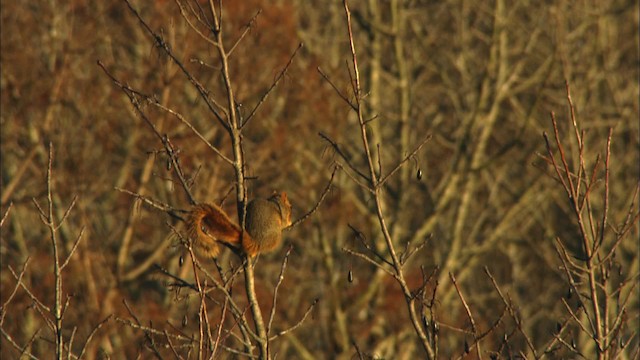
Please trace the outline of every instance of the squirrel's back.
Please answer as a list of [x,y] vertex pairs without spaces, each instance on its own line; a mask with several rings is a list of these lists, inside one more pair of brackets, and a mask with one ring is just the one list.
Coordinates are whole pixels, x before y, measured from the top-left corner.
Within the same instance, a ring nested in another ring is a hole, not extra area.
[[291,205],[288,200],[286,193],[282,192],[274,195],[268,199],[255,199],[250,202],[247,207],[247,213],[245,221],[245,228],[252,240],[251,242],[243,241],[243,246],[246,252],[251,256],[256,256],[254,254],[272,251],[278,248],[281,242],[283,229],[291,225]]

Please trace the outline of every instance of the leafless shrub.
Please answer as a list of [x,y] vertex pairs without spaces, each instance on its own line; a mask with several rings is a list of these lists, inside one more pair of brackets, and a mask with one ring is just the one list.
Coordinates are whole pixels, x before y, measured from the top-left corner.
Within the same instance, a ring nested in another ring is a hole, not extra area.
[[[637,3],[621,0],[605,2],[549,2],[543,6],[523,1],[349,1],[351,33],[345,31],[345,3],[299,1],[85,1],[3,2],[0,80],[0,236],[1,357],[48,357],[53,353],[85,358],[220,358],[251,357],[294,358],[629,358],[638,357],[638,252],[637,189],[639,176],[638,100]],[[180,224],[192,202],[218,202],[228,214],[242,215],[246,199],[271,193],[275,188],[289,192],[298,221],[285,237],[289,251],[261,257],[254,269],[229,250],[213,262],[195,256]],[[49,166],[49,143],[55,146],[50,189],[42,179]],[[56,241],[33,199],[48,219],[50,190]],[[565,80],[572,85],[571,105],[567,106]],[[549,153],[539,136],[548,130]],[[557,120],[549,125],[548,111],[557,111]]]

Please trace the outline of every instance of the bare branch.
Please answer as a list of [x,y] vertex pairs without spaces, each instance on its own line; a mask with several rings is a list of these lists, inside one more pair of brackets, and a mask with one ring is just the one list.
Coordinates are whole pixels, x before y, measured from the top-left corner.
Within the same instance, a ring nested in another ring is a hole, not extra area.
[[284,279],[284,274],[292,248],[290,245],[283,259],[280,271],[276,285],[274,289],[274,292],[272,300],[272,306],[266,330],[268,336],[270,332],[275,314],[277,306],[277,301],[278,291],[281,284]]
[[301,319],[296,324],[289,328],[285,330],[281,331],[275,335],[269,338],[269,341],[272,341],[276,339],[281,336],[293,331],[302,325],[303,321],[304,322],[315,306],[319,301],[319,299],[315,299],[311,305],[309,307]]
[[298,46],[294,51],[285,66],[278,75],[267,91],[263,95],[258,102],[251,112],[241,124],[241,128],[245,126],[253,117],[264,102],[268,96],[277,85],[284,76],[291,65],[294,58],[303,45],[301,42]]
[[519,331],[524,337],[526,342],[529,349],[534,355],[535,358],[539,358],[538,357],[536,350],[531,339],[528,335],[524,330],[522,323],[522,318],[518,317],[510,302],[506,299],[496,281],[487,267],[485,265],[484,270],[491,281],[492,284],[502,301],[508,310],[510,315],[516,324]]
[[80,232],[73,245],[66,259],[60,267],[61,271],[62,270],[68,265],[69,261],[75,252],[81,240],[84,233],[85,228],[83,227]]
[[466,313],[471,325],[473,335],[477,353],[478,358],[482,360],[482,354],[479,343],[478,338],[478,330],[476,326],[476,323],[474,319],[470,309],[456,281],[455,276],[450,271],[449,274],[451,280],[462,303]]
[[172,217],[179,220],[184,221],[184,218],[177,213],[179,212],[184,213],[187,211],[173,208],[171,205],[155,200],[143,195],[124,189],[117,187],[113,189],[125,193],[134,197],[153,207],[166,213]]
[[94,326],[91,332],[85,341],[78,356],[78,359],[82,359],[88,345],[94,336],[100,328],[110,320],[113,318],[113,315],[109,315],[103,320]]
[[4,223],[8,216],[13,205],[13,202],[10,202],[10,203],[0,221],[0,227],[1,229],[4,224]]
[[227,56],[230,56],[252,28],[253,28],[257,20],[258,16],[262,13],[262,9],[259,9],[256,13],[250,20],[249,22],[245,27],[244,31],[227,52]]
[[394,267],[393,263],[388,260],[373,247],[371,246],[367,243],[366,238],[362,232],[350,224],[348,224],[349,227],[353,232],[355,236],[367,250],[378,258],[381,262],[386,264],[393,268]]
[[[172,60],[182,71],[190,82],[191,82],[207,105],[211,113],[214,114],[219,123],[228,131],[230,130],[230,126],[225,121],[223,117],[216,108],[223,108],[219,105],[214,100],[210,98],[208,92],[191,74],[173,53],[170,47],[159,34],[153,31],[131,4],[128,0],[124,0],[130,10],[137,18],[143,27],[152,37],[158,47],[163,49]],[[101,62],[99,62],[100,66],[102,67]]]
[[[167,154],[171,160],[175,172],[181,182],[183,190],[184,190],[191,204],[195,204],[196,202],[186,181],[181,167],[177,159],[176,152],[167,135],[161,135],[154,123],[150,120],[142,110],[141,105],[134,93],[130,91],[128,86],[122,84],[112,75],[100,61],[98,61],[98,65],[102,68],[106,75],[110,77],[115,84],[127,95],[134,106],[138,114],[143,120],[151,128],[153,132],[163,145]],[[127,0],[124,1],[129,4]]]
[[351,162],[349,158],[340,148],[339,145],[322,132],[317,134],[326,141],[327,141],[346,163],[350,169],[358,175],[368,183],[372,182],[367,176],[356,168]]
[[63,215],[63,216],[56,227],[56,230],[58,230],[66,220],[72,209],[75,205],[76,204],[77,196],[74,196],[71,203],[67,209],[66,209],[64,214]]
[[[194,126],[179,113],[163,105],[156,99],[147,95],[136,92],[140,96],[144,97],[149,103],[170,114],[177,118],[181,122],[185,125],[208,147],[219,157],[228,164],[233,164],[233,160],[230,159],[226,156],[217,148],[206,139]],[[129,90],[133,92],[133,88]]]
[[320,74],[332,87],[339,97],[349,105],[352,109],[352,110],[357,111],[357,106],[351,102],[351,100],[338,89],[336,85],[332,82],[326,73],[324,73],[320,67],[317,67],[317,70]]
[[[0,327],[0,330],[3,336],[15,349],[19,351],[21,356],[23,355],[28,357],[31,359],[38,360],[40,359],[29,352],[28,353],[29,345],[22,347],[15,342],[15,341],[8,332],[6,332],[4,328]],[[32,342],[35,337],[35,336],[39,331],[37,331],[32,338]]]
[[414,150],[401,161],[385,176],[379,181],[379,186],[383,186],[388,179],[393,175],[408,161],[426,144],[431,138],[431,135],[429,134],[422,140]]
[[300,223],[304,221],[312,215],[318,209],[328,193],[331,188],[338,167],[334,167],[329,181],[325,187],[314,207],[302,216],[293,222],[288,228],[292,228]]
[[360,258],[380,269],[387,273],[389,275],[395,278],[396,278],[396,274],[390,270],[385,266],[381,263],[376,262],[375,260],[365,254],[346,248],[341,249],[347,253]]
[[[0,327],[3,325],[5,317],[7,313],[7,309],[9,305],[16,293],[18,289],[22,283],[22,279],[26,271],[27,266],[29,262],[30,258],[27,258],[23,264],[22,269],[17,277],[16,284],[10,294],[0,308]],[[15,273],[11,267],[8,267],[14,276],[16,277]]]
[[[174,1],[178,6],[181,14],[183,18],[187,22],[191,29],[195,31],[201,38],[210,44],[214,46],[215,46],[219,45],[213,40],[201,31],[200,30],[196,25],[192,23],[184,8],[184,5],[178,0],[174,0]],[[193,13],[193,9],[191,8],[191,9]]]

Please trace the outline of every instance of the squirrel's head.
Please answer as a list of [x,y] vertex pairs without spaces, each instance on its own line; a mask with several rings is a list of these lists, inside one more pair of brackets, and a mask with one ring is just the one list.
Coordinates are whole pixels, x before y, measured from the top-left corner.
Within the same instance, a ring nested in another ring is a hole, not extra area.
[[279,193],[275,193],[268,199],[273,202],[278,206],[280,213],[282,221],[283,228],[290,226],[292,222],[291,219],[291,212],[292,206],[285,191]]

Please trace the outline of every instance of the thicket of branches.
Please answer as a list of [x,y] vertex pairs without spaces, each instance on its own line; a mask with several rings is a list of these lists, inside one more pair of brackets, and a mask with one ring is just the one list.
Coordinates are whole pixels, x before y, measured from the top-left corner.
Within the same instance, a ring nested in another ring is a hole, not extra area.
[[[640,315],[638,242],[639,138],[638,3],[629,1],[535,4],[524,1],[465,2],[377,1],[330,2],[321,6],[300,0],[227,2],[188,0],[144,2],[123,1],[88,3],[80,1],[2,4],[1,142],[2,156],[0,351],[5,358],[166,358],[571,358],[638,359]],[[285,249],[252,262],[227,250],[215,261],[197,256],[181,223],[192,203],[217,202],[240,224],[248,199],[268,196],[274,189],[287,191],[294,206],[295,225],[285,232]]]

